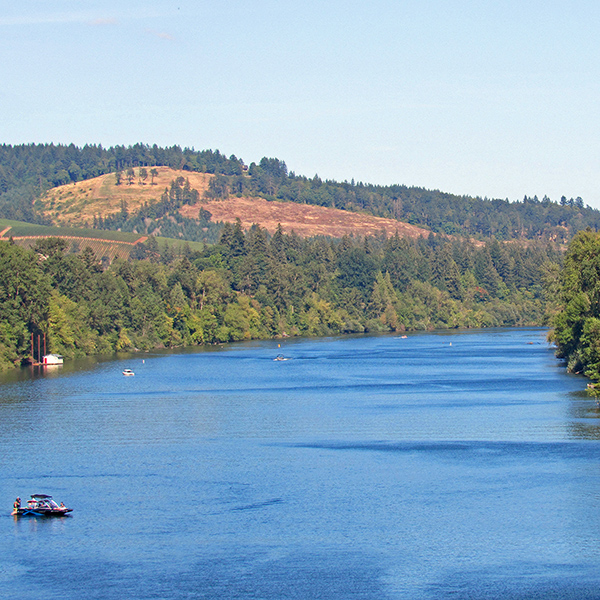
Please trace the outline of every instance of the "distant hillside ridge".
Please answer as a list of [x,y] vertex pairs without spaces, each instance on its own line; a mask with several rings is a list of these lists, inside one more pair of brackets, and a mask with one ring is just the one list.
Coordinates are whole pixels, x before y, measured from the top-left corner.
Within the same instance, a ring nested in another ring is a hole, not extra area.
[[159,165],[189,171],[232,175],[243,171],[243,163],[234,157],[228,158],[218,151],[206,150],[198,151],[177,146],[163,147],[140,144],[105,148],[101,145],[87,144],[82,146],[51,144],[0,145],[0,218],[45,224],[43,217],[37,213],[34,202],[46,191],[58,186],[90,179],[113,172],[122,171],[135,166],[152,167]]
[[522,201],[463,196],[399,184],[386,186],[371,184],[322,180],[317,174],[311,178],[288,171],[286,163],[276,158],[265,158],[246,167],[243,161],[232,155],[228,158],[217,150],[197,150],[175,146],[164,148],[142,144],[104,148],[100,145],[84,145],[25,144],[16,146],[0,145],[0,217],[48,224],[48,217],[40,213],[37,200],[51,188],[80,182],[111,173],[119,173],[126,179],[128,171],[135,168],[148,170],[166,167],[183,172],[214,175],[208,191],[214,200],[236,197],[258,197],[365,213],[382,218],[395,219],[436,232],[482,238],[546,240],[565,243],[578,231],[587,228],[598,229],[600,225],[600,212],[585,205],[583,199],[562,197],[558,202],[545,197],[524,197]]
[[[37,202],[39,213],[48,221],[59,226],[78,227],[91,227],[95,229],[116,229],[140,234],[153,235],[166,233],[168,237],[190,238],[199,241],[215,241],[215,236],[208,233],[220,227],[221,223],[239,220],[245,230],[257,224],[273,234],[280,224],[285,232],[293,232],[304,237],[319,235],[339,238],[348,235],[368,236],[382,234],[416,237],[430,234],[428,230],[393,219],[386,219],[368,214],[310,205],[279,201],[268,201],[261,197],[252,197],[215,194],[215,175],[177,170],[166,167],[157,167],[151,182],[143,181],[139,176],[140,168],[133,169],[131,181],[118,183],[114,173],[54,188],[45,193]],[[202,226],[199,233],[190,226],[192,222]]]

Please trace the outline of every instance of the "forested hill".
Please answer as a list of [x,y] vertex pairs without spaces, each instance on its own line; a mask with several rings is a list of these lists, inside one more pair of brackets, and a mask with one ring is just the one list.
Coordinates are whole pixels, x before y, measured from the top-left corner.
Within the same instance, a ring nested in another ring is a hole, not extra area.
[[545,197],[541,200],[535,197],[516,202],[498,199],[475,198],[402,185],[381,186],[372,184],[321,180],[317,175],[311,178],[290,173],[285,162],[274,158],[265,158],[246,167],[243,161],[232,155],[228,158],[218,151],[183,149],[178,146],[164,148],[142,144],[104,148],[100,145],[86,145],[81,148],[74,145],[28,144],[0,146],[0,217],[38,223],[45,221],[34,209],[34,200],[52,187],[134,167],[168,166],[178,169],[215,174],[209,190],[213,198],[227,198],[231,196],[252,196],[366,212],[378,216],[397,219],[438,232],[504,240],[513,239],[538,239],[566,242],[578,231],[590,227],[597,230],[600,225],[600,212],[585,205],[581,198],[561,198],[558,203]]

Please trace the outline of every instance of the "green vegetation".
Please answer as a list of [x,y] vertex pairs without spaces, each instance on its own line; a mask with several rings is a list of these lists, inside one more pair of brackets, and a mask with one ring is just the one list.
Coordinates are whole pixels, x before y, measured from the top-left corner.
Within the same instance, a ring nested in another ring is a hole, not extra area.
[[[29,357],[31,335],[46,335],[49,350],[71,357],[89,354],[300,335],[325,335],[356,332],[423,330],[441,328],[511,326],[552,323],[558,355],[566,360],[569,370],[600,380],[600,236],[593,231],[600,225],[600,212],[585,206],[582,199],[524,198],[522,202],[465,197],[419,188],[329,181],[294,175],[281,160],[264,158],[246,168],[241,160],[215,152],[141,145],[111,148],[32,144],[0,147],[0,227],[14,236],[54,236],[90,238],[90,244],[49,237],[35,241],[32,250],[0,241],[0,368],[19,364]],[[244,195],[358,211],[404,220],[438,233],[426,239],[384,238],[302,239],[279,229],[272,237],[258,225],[246,232],[238,225],[212,223],[209,212],[200,210],[200,220],[184,219],[177,209],[200,199],[184,178],[176,179],[156,203],[148,204],[130,215],[124,202],[118,214],[94,221],[94,229],[51,228],[36,212],[36,199],[50,187],[115,172],[114,184],[153,181],[159,165],[213,174],[206,196],[215,200]],[[131,247],[125,255],[116,248],[150,233],[148,241]],[[571,240],[564,264],[560,246]],[[160,241],[157,236],[178,238],[177,244]]]
[[272,236],[257,225],[244,234],[240,224],[225,224],[218,244],[195,250],[185,244],[177,251],[153,238],[135,247],[139,260],[117,260],[104,265],[88,247],[77,254],[66,252],[66,241],[54,238],[40,240],[32,251],[6,242],[0,243],[0,362],[4,367],[20,363],[30,355],[30,336],[45,334],[49,350],[70,357],[124,350],[182,346],[301,335],[326,335],[359,332],[423,330],[441,328],[509,326],[542,323],[547,300],[538,281],[560,261],[560,253],[551,245],[532,243],[527,247],[493,241],[483,245],[432,235],[427,239],[379,238],[330,240],[317,238],[304,239],[278,231]]
[[253,163],[249,167],[249,177],[240,175],[218,176],[215,180],[219,198],[231,194],[261,195],[266,198],[325,206],[360,212],[364,211],[380,217],[394,218],[441,233],[485,238],[494,237],[500,240],[521,239],[540,239],[559,242],[566,242],[579,230],[589,226],[595,228],[600,227],[600,212],[584,205],[582,198],[568,199],[563,196],[559,202],[552,202],[547,196],[542,199],[525,197],[522,202],[510,202],[506,200],[467,197],[402,185],[382,186],[350,182],[323,181],[316,174],[313,179],[288,173],[285,163],[276,159],[263,158],[258,165]]
[[[176,239],[160,236],[152,236],[157,240],[159,254],[163,257],[165,252],[172,252],[174,256],[188,256],[193,253],[202,252],[206,246],[204,243],[178,239]],[[141,248],[147,248],[143,244]]]
[[550,339],[556,343],[558,356],[565,359],[569,371],[584,374],[595,382],[600,381],[600,234],[587,230],[578,233],[570,243],[564,261],[564,265],[560,273],[551,279],[547,289],[558,299],[557,310],[553,320],[554,329]]

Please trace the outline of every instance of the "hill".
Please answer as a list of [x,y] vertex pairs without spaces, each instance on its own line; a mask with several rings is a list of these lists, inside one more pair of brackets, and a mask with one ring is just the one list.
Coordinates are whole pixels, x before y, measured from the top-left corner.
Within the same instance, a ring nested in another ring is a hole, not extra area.
[[[575,202],[563,205],[535,199],[516,204],[467,198],[401,186],[377,187],[353,183],[337,183],[296,176],[280,160],[267,158],[246,168],[241,161],[214,153],[140,146],[128,150],[45,146],[0,147],[0,219],[0,239],[15,241],[0,243],[2,274],[0,282],[0,367],[31,359],[31,336],[45,336],[50,350],[68,356],[297,335],[336,335],[340,333],[537,324],[544,323],[552,299],[546,296],[540,282],[555,278],[562,255],[559,245],[547,242],[593,223],[600,214]],[[182,251],[160,243],[158,236],[178,239]],[[463,237],[470,232],[491,237],[484,241]],[[214,244],[191,244],[184,240],[218,241]],[[403,235],[364,237],[383,231]],[[441,231],[460,235],[431,235],[431,231]],[[339,243],[322,235],[341,236]],[[46,239],[59,236],[69,244]],[[119,255],[133,260],[110,260]],[[304,235],[291,235],[292,228]]]
[[[600,229],[600,212],[585,205],[583,199],[561,197],[559,202],[544,196],[525,197],[520,201],[464,196],[400,184],[383,186],[360,182],[322,180],[317,174],[311,178],[288,171],[286,163],[276,158],[264,158],[247,166],[233,155],[228,158],[218,151],[173,147],[164,148],[142,144],[104,148],[98,145],[84,145],[25,144],[17,146],[0,145],[0,217],[49,225],[47,214],[56,220],[62,210],[70,211],[69,220],[79,213],[91,215],[84,204],[85,200],[96,203],[102,198],[107,199],[112,211],[116,209],[107,190],[88,185],[85,198],[78,199],[79,207],[63,188],[63,197],[53,196],[54,206],[45,206],[37,201],[46,191],[60,186],[78,184],[94,178],[132,169],[157,169],[168,167],[189,177],[213,175],[193,184],[201,197],[203,187],[207,185],[210,198],[225,200],[236,197],[260,198],[338,209],[401,221],[435,232],[481,239],[494,237],[500,240],[538,240],[565,243],[583,228]],[[141,210],[137,222],[127,211],[135,211],[136,193],[132,195],[126,182],[120,191],[126,211],[114,213],[109,223],[95,224],[99,228],[123,228],[140,233],[160,230],[161,234],[189,239],[213,241],[219,236],[209,214],[200,213],[200,220],[183,222],[177,209],[190,200],[182,202],[174,196],[160,206],[158,212]],[[146,187],[161,189],[162,183],[154,186],[145,179]],[[171,227],[164,217],[179,225]],[[42,207],[47,213],[39,214]]]
[[212,222],[234,222],[239,218],[245,230],[256,223],[273,234],[280,223],[286,232],[294,231],[304,237],[319,235],[338,237],[346,235],[376,235],[382,232],[392,236],[397,232],[402,236],[415,237],[428,234],[428,230],[393,219],[378,217],[372,215],[319,206],[279,201],[268,201],[264,198],[243,196],[209,200],[204,198],[214,185],[217,176],[211,174],[190,172],[158,166],[152,182],[142,181],[139,176],[140,168],[134,170],[136,177],[129,183],[123,181],[118,185],[114,172],[88,180],[56,187],[44,194],[37,203],[40,214],[46,219],[57,225],[86,227],[101,220],[112,224],[115,217],[126,211],[129,218],[148,206],[157,205],[165,194],[170,197],[169,192],[178,187],[172,183],[184,180],[191,190],[197,191],[198,201],[193,204],[185,203],[175,209],[182,217],[199,221],[202,211],[210,213]]

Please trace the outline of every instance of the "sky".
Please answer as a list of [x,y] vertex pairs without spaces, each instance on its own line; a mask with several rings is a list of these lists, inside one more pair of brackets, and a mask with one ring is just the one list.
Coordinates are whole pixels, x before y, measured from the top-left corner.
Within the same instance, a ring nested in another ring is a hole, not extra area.
[[265,156],[283,159],[291,172],[310,177],[387,185],[396,183],[474,196],[520,200],[525,196],[580,198],[600,210],[600,2],[538,0],[245,0],[153,0],[39,1],[3,2],[0,14],[0,144],[47,143],[121,145],[140,143],[218,150],[252,163]]

